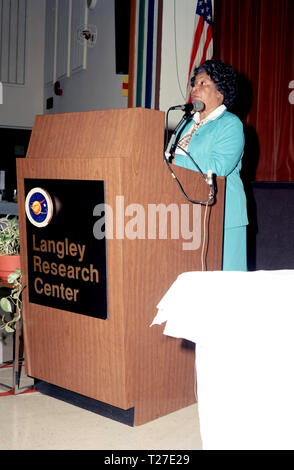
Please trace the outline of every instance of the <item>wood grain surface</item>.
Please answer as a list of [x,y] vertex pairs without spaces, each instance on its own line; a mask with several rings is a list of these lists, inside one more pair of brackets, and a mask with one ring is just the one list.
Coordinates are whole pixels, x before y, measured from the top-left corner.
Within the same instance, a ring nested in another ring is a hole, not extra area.
[[[107,239],[108,320],[104,320],[30,303],[27,288],[24,292],[24,311],[25,361],[28,375],[124,409],[135,407],[135,425],[139,425],[188,405],[194,402],[194,346],[179,339],[166,337],[162,334],[163,326],[149,327],[157,312],[156,306],[170,286],[182,272],[202,269],[201,259],[202,245],[196,250],[183,250],[184,238],[174,239],[168,234],[167,238]],[[105,180],[105,202],[115,208],[118,196],[123,196],[125,208],[137,203],[148,214],[150,204],[177,204],[179,208],[186,203],[163,161],[164,112],[135,108],[38,116],[35,122],[26,158],[17,160],[17,168],[21,241],[21,262],[25,285],[29,283],[27,268],[26,228],[24,178]],[[207,270],[221,270],[225,178],[218,178],[217,203],[208,209],[207,226]],[[196,172],[176,167],[175,171],[188,193],[201,200],[207,200],[209,187]],[[205,207],[202,207],[201,239],[203,240],[203,220]],[[132,218],[126,217],[125,223]]]

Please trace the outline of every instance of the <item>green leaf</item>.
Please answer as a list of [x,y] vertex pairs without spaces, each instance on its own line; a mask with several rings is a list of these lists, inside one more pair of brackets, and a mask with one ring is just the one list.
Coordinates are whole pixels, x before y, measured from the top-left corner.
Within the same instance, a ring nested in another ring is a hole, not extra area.
[[11,313],[12,311],[12,307],[11,303],[8,299],[4,297],[5,298],[1,298],[0,303],[0,307],[6,312]]
[[15,330],[12,328],[7,324],[6,323],[5,330],[7,333],[13,333]]
[[8,282],[11,283],[12,283],[18,279],[19,275],[18,273],[14,272],[12,273],[10,273],[8,277]]

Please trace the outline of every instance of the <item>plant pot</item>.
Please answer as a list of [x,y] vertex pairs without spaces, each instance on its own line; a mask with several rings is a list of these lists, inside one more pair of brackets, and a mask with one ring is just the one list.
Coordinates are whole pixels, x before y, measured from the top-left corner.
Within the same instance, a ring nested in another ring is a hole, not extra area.
[[8,280],[8,276],[15,271],[16,268],[20,268],[20,256],[18,255],[1,255],[0,258],[0,281],[4,281],[7,282]]

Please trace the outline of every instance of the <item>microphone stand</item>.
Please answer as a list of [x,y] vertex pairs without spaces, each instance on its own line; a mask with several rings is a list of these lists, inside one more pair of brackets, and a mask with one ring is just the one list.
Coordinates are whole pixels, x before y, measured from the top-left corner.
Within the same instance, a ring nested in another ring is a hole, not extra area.
[[164,160],[169,159],[171,156],[170,150],[172,145],[173,139],[176,134],[178,130],[185,121],[188,122],[193,118],[193,116],[191,112],[192,111],[186,110],[183,116],[175,128],[171,135],[169,142],[167,142],[168,138],[168,115],[170,111],[173,108],[169,108],[167,112],[166,119],[166,124],[165,129],[166,135],[164,151]]

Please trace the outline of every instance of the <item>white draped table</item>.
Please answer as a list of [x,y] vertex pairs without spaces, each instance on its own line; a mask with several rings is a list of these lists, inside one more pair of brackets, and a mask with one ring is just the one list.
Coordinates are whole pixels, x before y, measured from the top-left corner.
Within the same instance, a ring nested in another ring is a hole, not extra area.
[[165,322],[164,335],[190,340],[196,344],[197,391],[201,435],[204,449],[294,449],[294,270],[281,270],[279,271],[229,272],[218,271],[210,272],[190,272],[181,274],[167,292],[158,305],[158,312],[151,326]]

